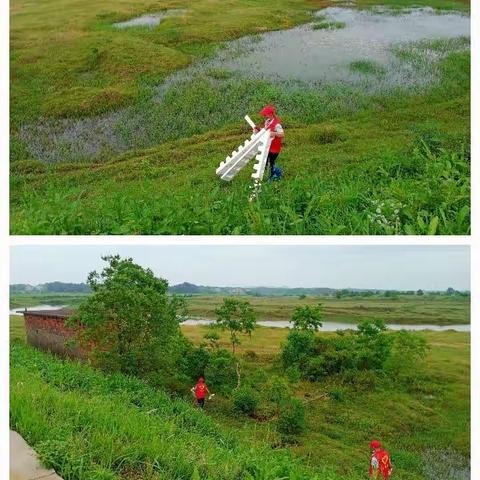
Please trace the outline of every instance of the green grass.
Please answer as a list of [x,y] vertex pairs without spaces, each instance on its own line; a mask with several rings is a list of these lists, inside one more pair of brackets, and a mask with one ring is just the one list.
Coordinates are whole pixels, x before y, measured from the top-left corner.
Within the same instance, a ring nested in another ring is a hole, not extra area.
[[[392,454],[396,478],[403,480],[424,480],[424,462],[432,450],[452,453],[457,462],[466,462],[470,452],[469,435],[469,334],[449,332],[422,332],[431,346],[425,365],[417,365],[416,379],[403,384],[399,379],[384,379],[380,382],[351,385],[335,383],[334,379],[319,383],[302,382],[292,385],[297,396],[307,401],[307,429],[295,447],[271,449],[271,445],[278,441],[271,422],[262,423],[233,414],[229,400],[221,397],[209,404],[205,414],[191,407],[187,401],[171,398],[162,391],[149,387],[140,381],[120,375],[105,375],[81,364],[61,360],[28,347],[18,340],[13,341],[11,353],[11,426],[22,434],[48,464],[54,467],[66,480],[87,479],[195,479],[194,466],[198,467],[199,478],[312,479],[332,480],[364,478],[368,463],[368,441],[373,437],[381,438]],[[277,351],[284,332],[261,328],[251,339],[244,338],[240,351],[253,350],[258,354],[256,360],[245,360],[243,375],[250,375],[261,367],[273,373],[272,355]],[[443,480],[448,478],[438,474],[432,478]],[[436,464],[437,472],[446,466]]]
[[366,74],[381,75],[385,73],[385,69],[380,65],[376,63],[369,60],[361,60],[350,63],[350,69],[355,72]]
[[[309,296],[303,299],[293,296],[267,297],[258,297],[250,296],[246,297],[253,307],[259,320],[290,320],[296,306],[309,304],[313,305],[320,302],[324,305],[325,321],[333,321],[355,323],[365,318],[376,319],[384,319],[387,323],[448,325],[455,324],[470,324],[470,301],[469,297],[450,296],[434,296],[426,295],[421,297],[412,295],[402,295],[397,298],[374,297],[358,298],[313,297]],[[10,298],[10,308],[22,308],[41,304],[64,305],[75,308],[87,295],[83,294],[50,294],[46,295],[12,294]],[[187,298],[189,314],[195,317],[215,319],[215,309],[220,306],[223,296],[197,295]]]
[[328,29],[332,30],[337,29],[345,28],[345,23],[343,22],[323,21],[319,21],[321,22],[311,24],[313,30]]
[[72,307],[81,303],[88,294],[78,293],[68,293],[30,294],[12,293],[10,296],[10,309],[18,308],[29,307],[42,304],[47,305],[64,305]]
[[[470,299],[461,297],[442,297],[428,296],[421,298],[414,296],[401,296],[397,299],[379,298],[367,298],[363,299],[353,298],[322,298],[308,297],[304,299],[299,299],[295,297],[275,297],[271,298],[259,297],[249,297],[248,299],[258,316],[258,320],[289,320],[295,308],[300,305],[322,303],[324,307],[324,320],[354,323],[366,318],[375,319],[384,319],[387,323],[414,324],[432,324],[441,325],[470,323]],[[192,315],[204,318],[215,318],[215,309],[222,303],[222,297],[217,296],[194,296],[188,300],[189,310]]]
[[[168,90],[160,103],[153,100],[157,86],[166,76],[192,62],[210,55],[224,41],[270,29],[287,28],[311,19],[310,10],[328,5],[326,1],[295,2],[286,0],[256,3],[234,0],[215,14],[218,0],[196,2],[185,16],[168,18],[156,28],[115,31],[109,24],[143,12],[185,6],[178,2],[136,3],[133,11],[128,4],[107,2],[100,8],[90,3],[74,4],[61,0],[30,4],[15,0],[12,5],[12,93],[11,234],[466,234],[470,232],[469,203],[469,65],[468,42],[441,42],[442,46],[421,44],[396,52],[400,60],[410,64],[425,76],[439,79],[429,87],[383,88],[374,93],[341,84],[317,88],[232,77],[222,69],[211,70],[192,81],[185,81]],[[129,105],[130,118],[140,114],[141,125],[127,121],[120,135],[133,149],[119,156],[106,147],[95,162],[80,158],[71,148],[44,146],[45,153],[63,161],[49,165],[32,159],[19,135],[19,128],[41,118],[86,117],[117,109]],[[285,173],[283,181],[264,186],[258,201],[248,203],[250,176],[245,170],[230,184],[219,181],[213,172],[225,155],[243,141],[248,130],[239,119],[268,101],[277,104],[286,130],[286,146],[278,160]],[[441,49],[440,64],[425,61],[424,49]],[[448,3],[462,9],[463,3],[433,1],[419,3],[445,9]],[[360,61],[351,66],[358,71],[372,70]],[[396,5],[410,5],[409,0]]]

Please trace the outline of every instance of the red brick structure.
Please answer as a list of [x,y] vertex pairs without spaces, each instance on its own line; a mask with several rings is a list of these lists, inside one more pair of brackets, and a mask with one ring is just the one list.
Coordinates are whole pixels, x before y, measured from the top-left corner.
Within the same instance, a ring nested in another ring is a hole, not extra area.
[[65,322],[72,314],[74,310],[66,309],[60,309],[58,310],[47,310],[27,311],[23,312],[25,323],[27,339],[28,343],[41,349],[46,350],[64,356],[83,359],[87,356],[83,350],[76,346],[65,345],[67,340],[73,340],[76,330],[65,326]]

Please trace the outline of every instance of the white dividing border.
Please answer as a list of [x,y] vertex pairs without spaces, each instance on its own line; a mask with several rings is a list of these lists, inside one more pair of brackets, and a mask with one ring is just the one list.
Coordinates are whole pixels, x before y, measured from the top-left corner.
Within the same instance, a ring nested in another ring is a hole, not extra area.
[[[347,237],[327,236],[315,237],[293,236],[273,237],[251,236],[192,236],[188,237],[178,236],[161,237],[141,236],[29,236],[8,237],[9,208],[8,204],[9,192],[8,171],[9,111],[9,1],[0,2],[0,92],[2,100],[0,104],[0,304],[2,311],[0,327],[0,458],[7,459],[9,454],[8,426],[9,388],[8,358],[9,328],[8,303],[9,269],[9,246],[26,245],[173,245],[333,245],[471,245],[471,267],[472,319],[471,332],[472,346],[471,367],[472,371],[471,392],[472,407],[471,416],[472,433],[471,438],[471,451],[472,479],[480,478],[480,347],[479,343],[480,327],[480,195],[479,187],[480,175],[480,88],[473,88],[471,93],[472,141],[472,236],[446,237],[394,237],[378,236],[374,237],[354,236]],[[472,78],[472,86],[480,86],[480,1],[471,0]],[[9,468],[8,461],[2,461],[0,465],[0,479],[9,479]]]
[[[9,276],[9,164],[9,59],[9,2],[5,0],[0,3],[0,140],[0,308],[2,312],[8,312]],[[1,314],[0,319],[0,460],[0,479],[9,479],[9,428],[9,317]]]

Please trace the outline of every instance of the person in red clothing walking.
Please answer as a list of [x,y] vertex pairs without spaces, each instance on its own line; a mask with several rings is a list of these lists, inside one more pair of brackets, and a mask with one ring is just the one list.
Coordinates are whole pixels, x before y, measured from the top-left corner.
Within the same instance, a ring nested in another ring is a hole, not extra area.
[[203,377],[200,377],[198,380],[196,385],[191,389],[192,393],[194,393],[197,403],[198,407],[204,408],[205,403],[205,399],[207,395],[209,392],[209,390],[207,386],[204,381]]
[[[267,165],[270,165],[270,178],[274,177],[275,162],[282,149],[282,140],[284,137],[284,131],[277,116],[275,107],[271,105],[266,105],[259,113],[259,115],[266,117],[264,125],[264,129],[270,130],[272,139],[267,159]],[[254,130],[254,132],[261,130],[257,127]]]
[[370,441],[370,448],[372,449],[372,453],[370,463],[369,474],[371,478],[375,479],[379,479],[388,480],[392,473],[393,468],[391,464],[391,461],[389,453],[381,447],[381,443],[377,440]]

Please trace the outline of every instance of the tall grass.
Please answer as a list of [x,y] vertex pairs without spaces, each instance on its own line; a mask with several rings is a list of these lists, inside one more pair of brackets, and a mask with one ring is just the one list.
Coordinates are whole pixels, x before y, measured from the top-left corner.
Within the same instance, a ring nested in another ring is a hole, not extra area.
[[[240,177],[231,184],[221,184],[202,170],[197,177],[181,179],[173,172],[167,173],[164,165],[145,161],[130,173],[137,176],[145,166],[149,172],[142,180],[120,183],[110,178],[107,171],[96,173],[102,177],[97,194],[73,182],[78,175],[72,175],[66,186],[61,178],[44,176],[43,194],[35,193],[27,180],[13,176],[12,181],[25,195],[14,197],[12,233],[39,234],[85,233],[134,234],[417,234],[460,234],[470,232],[469,190],[470,186],[469,153],[465,144],[453,148],[434,151],[421,137],[419,145],[402,152],[384,152],[371,157],[367,154],[361,162],[345,166],[340,170],[321,168],[321,176],[288,172],[288,159],[285,154],[278,160],[287,170],[283,181],[264,185],[258,200],[248,203],[250,181]],[[168,177],[176,184],[167,193],[165,182]]]
[[295,480],[308,479],[338,480],[342,478],[328,470],[315,472],[295,459],[287,449],[271,450],[268,446],[246,441],[239,442],[234,433],[217,425],[206,415],[183,400],[171,398],[164,393],[149,387],[138,380],[120,375],[105,375],[94,371],[84,365],[61,361],[16,342],[12,348],[11,363],[11,426],[22,434],[37,451],[44,462],[55,469],[65,480],[134,479],[255,479],[270,480],[282,478]]

